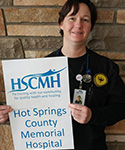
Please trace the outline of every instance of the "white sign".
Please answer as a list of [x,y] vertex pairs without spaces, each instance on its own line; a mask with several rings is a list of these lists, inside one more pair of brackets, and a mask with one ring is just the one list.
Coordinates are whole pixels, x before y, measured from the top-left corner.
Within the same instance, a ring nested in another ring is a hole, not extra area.
[[11,106],[15,110],[9,114],[14,144],[15,150],[37,150],[48,149],[46,150],[55,149],[72,149],[74,148],[72,128],[72,124],[70,112],[68,108],[68,104],[70,103],[69,89],[68,68],[67,57],[51,57],[47,58],[30,59],[10,60],[6,60],[2,61],[4,76],[7,104]]

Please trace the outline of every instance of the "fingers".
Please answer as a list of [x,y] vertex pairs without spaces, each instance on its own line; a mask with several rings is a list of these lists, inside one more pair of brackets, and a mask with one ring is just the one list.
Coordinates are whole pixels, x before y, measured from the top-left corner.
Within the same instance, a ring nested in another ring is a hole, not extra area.
[[81,114],[82,109],[81,108],[79,105],[80,104],[74,104],[76,105],[72,104],[69,104],[69,106],[71,110],[72,116],[76,117],[74,116],[80,116]]
[[7,114],[5,115],[0,117],[0,123],[4,123],[5,122],[9,119],[9,115]]
[[8,115],[9,112],[13,111],[13,110],[10,106],[6,105],[0,105],[0,123],[3,123],[8,120],[9,116]]
[[0,110],[7,109],[9,109],[12,108],[8,105],[0,105]]
[[13,111],[13,110],[10,106],[6,105],[0,105],[0,115],[3,114],[9,113],[9,112]]
[[88,123],[91,118],[92,114],[91,110],[89,110],[91,109],[87,107],[82,105],[76,104],[70,104],[67,106],[71,109],[71,113],[74,119],[75,120],[80,123],[84,124]]

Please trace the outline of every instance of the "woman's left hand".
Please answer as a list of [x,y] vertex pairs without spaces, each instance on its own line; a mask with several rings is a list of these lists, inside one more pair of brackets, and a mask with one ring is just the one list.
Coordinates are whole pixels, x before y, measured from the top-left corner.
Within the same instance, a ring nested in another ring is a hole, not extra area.
[[88,123],[92,116],[92,114],[91,109],[85,106],[77,104],[70,104],[67,106],[71,109],[71,113],[74,119],[75,120],[80,123],[83,124],[84,124]]

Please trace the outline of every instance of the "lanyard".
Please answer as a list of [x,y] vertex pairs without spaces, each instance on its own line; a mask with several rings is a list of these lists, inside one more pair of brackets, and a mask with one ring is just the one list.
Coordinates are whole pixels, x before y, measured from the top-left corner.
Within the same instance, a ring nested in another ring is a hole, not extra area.
[[[86,74],[89,74],[90,76],[91,72],[89,68],[89,58],[88,51],[87,49],[87,54],[86,67]],[[59,55],[61,51],[61,47],[57,52],[56,56],[60,56]]]
[[[82,74],[81,76],[80,74],[76,76],[79,76],[80,75],[81,77],[81,79],[79,80],[76,78],[77,81],[80,81],[79,88],[79,90],[82,90],[82,80],[83,82],[89,84],[87,83],[91,83],[91,85],[88,90],[88,94],[90,97],[91,93],[92,90],[93,86],[93,85],[91,81],[92,81],[91,70],[89,68],[89,58],[88,49],[87,52],[86,55],[87,53],[86,58],[87,56],[86,61],[86,74],[82,76]],[[56,56],[60,56],[59,55],[61,51],[61,47],[57,52]]]
[[89,68],[89,61],[88,50],[87,51],[87,56],[86,69],[86,74],[91,74],[91,72]]

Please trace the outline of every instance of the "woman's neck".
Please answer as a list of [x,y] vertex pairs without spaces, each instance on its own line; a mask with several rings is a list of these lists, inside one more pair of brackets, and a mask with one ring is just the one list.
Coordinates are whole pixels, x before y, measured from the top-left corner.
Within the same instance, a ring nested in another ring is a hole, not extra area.
[[72,58],[74,58],[82,56],[86,53],[86,47],[83,45],[73,45],[67,44],[69,45],[63,45],[62,49],[61,50],[62,53],[66,56]]

